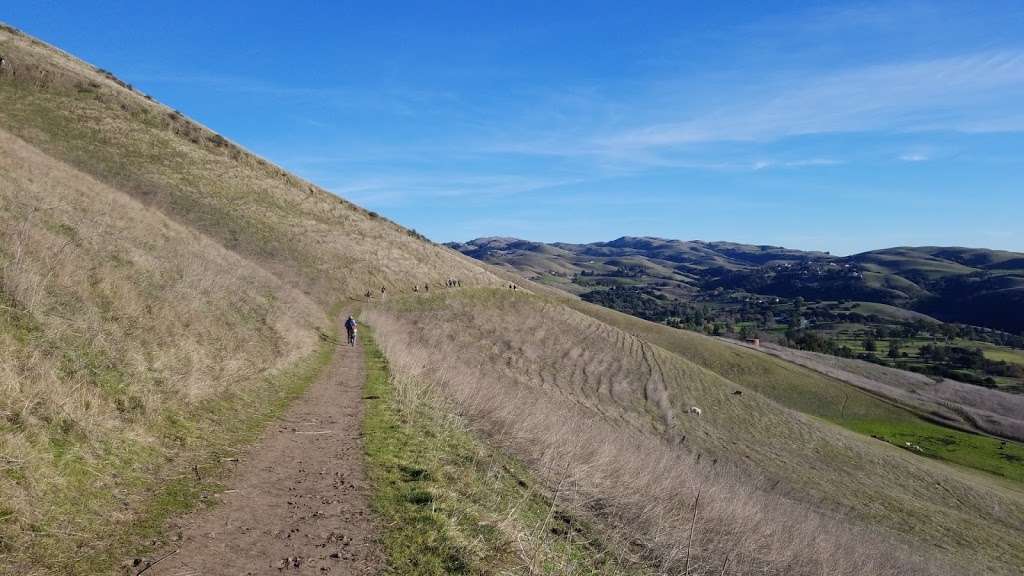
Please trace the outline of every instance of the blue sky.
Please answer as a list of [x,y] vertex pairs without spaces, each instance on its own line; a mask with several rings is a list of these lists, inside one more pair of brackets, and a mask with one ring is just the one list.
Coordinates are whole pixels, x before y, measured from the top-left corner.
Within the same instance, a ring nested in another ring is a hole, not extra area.
[[895,245],[964,245],[1024,250],[1024,2],[775,3],[726,1],[711,9],[697,2],[365,2],[36,2],[5,4],[1,19],[106,69],[244,146],[327,188],[442,242],[503,234],[544,241],[595,242],[627,235],[764,243],[843,254]]

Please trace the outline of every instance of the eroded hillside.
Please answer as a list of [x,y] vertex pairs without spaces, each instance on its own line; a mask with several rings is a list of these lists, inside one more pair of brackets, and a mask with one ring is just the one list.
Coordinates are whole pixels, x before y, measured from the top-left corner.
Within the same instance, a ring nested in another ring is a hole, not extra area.
[[[802,550],[789,558],[781,541],[769,552],[744,551],[749,570],[767,566],[789,573],[860,573],[839,557],[829,559],[838,565],[819,564],[830,540],[854,538],[871,548],[870,538],[843,532],[851,526],[874,526],[936,550],[953,547],[955,558],[1003,574],[1024,560],[1024,550],[1012,542],[1024,517],[1022,494],[1001,481],[924,458],[800,413],[772,400],[771,392],[732,381],[646,340],[643,331],[627,332],[542,298],[501,290],[437,295],[394,303],[370,315],[392,355],[408,354],[416,358],[406,367],[453,393],[495,441],[507,443],[522,458],[558,478],[559,463],[574,467],[572,482],[588,487],[583,497],[599,499],[615,492],[609,485],[629,486],[630,498],[672,503],[673,508],[648,512],[683,524],[697,486],[703,482],[720,502],[708,502],[708,549],[701,552],[704,562],[723,561],[721,532],[760,541],[775,529],[785,529]],[[654,534],[671,530],[624,501],[615,503],[624,530],[652,529],[640,539],[652,543],[660,561],[677,562],[670,544],[680,533],[660,544]],[[912,573],[919,570],[875,551],[880,561],[863,573]],[[729,503],[732,496],[763,513],[755,522]],[[652,479],[654,464],[676,458],[669,478]],[[711,474],[688,460],[699,454],[722,470]],[[729,345],[706,338],[708,354],[729,353]],[[821,527],[822,541],[798,531],[800,523]],[[842,525],[831,525],[817,514],[844,517]],[[662,482],[677,482],[671,498]],[[804,369],[779,363],[795,375]],[[700,417],[688,412],[691,406],[700,407]],[[748,369],[754,379],[759,369],[753,363]],[[773,508],[780,500],[794,504]],[[618,451],[615,456],[603,455],[603,450]],[[764,359],[762,369],[777,361]],[[436,359],[423,368],[427,356]]]

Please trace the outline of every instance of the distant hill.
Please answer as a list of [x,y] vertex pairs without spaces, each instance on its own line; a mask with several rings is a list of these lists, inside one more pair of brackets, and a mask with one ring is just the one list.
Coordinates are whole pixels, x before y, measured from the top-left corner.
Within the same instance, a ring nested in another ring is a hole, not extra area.
[[1018,333],[1024,332],[1024,314],[1014,313],[1024,305],[1024,254],[997,250],[954,247],[901,247],[872,251],[846,257],[765,245],[752,245],[724,242],[685,241],[646,237],[623,237],[612,241],[586,244],[541,243],[509,238],[482,238],[449,246],[475,258],[519,271],[535,279],[580,294],[615,287],[641,286],[655,290],[653,295],[690,300],[737,292],[817,301],[844,300],[880,303],[926,314],[944,321],[970,324]]

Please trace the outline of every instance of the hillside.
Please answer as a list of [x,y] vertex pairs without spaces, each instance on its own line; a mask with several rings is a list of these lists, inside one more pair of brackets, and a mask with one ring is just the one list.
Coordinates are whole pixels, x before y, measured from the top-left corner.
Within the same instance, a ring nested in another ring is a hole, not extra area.
[[8,29],[0,31],[0,48],[5,59],[0,102],[4,110],[0,127],[56,160],[84,172],[146,206],[159,211],[303,288],[322,304],[360,295],[372,287],[410,288],[414,282],[443,283],[448,277],[458,277],[469,286],[496,280],[475,265],[397,225],[308,183],[253,155],[227,139],[143,95],[110,74]]
[[[772,526],[784,516],[789,540],[798,548],[826,550],[853,539],[870,548],[876,564],[846,565],[840,556],[812,566],[794,560],[792,573],[933,573],[931,569],[899,563],[881,549],[899,543],[898,532],[930,546],[958,548],[957,557],[996,573],[1004,569],[982,558],[993,545],[1019,565],[1022,550],[1004,547],[1003,531],[1016,532],[1014,516],[1023,512],[1020,490],[993,477],[986,478],[828,423],[843,409],[851,422],[904,418],[887,405],[804,369],[704,337],[674,330],[592,306],[582,313],[541,298],[498,291],[439,295],[391,303],[367,316],[378,329],[396,369],[409,371],[451,393],[486,435],[549,476],[550,481],[575,486],[568,498],[601,503],[594,515],[611,520],[619,538],[648,541],[659,559],[674,563],[672,543],[686,529],[694,495],[702,485],[707,499],[701,526],[701,563],[720,563],[728,547],[734,546],[739,571],[754,570],[756,553],[744,547],[773,539]],[[856,528],[871,525],[895,540],[883,546]],[[977,521],[995,500],[1007,506],[991,524]],[[715,463],[712,470],[685,461],[699,455]],[[833,524],[816,514],[841,515],[842,525]],[[690,415],[689,406],[700,406],[703,416]],[[814,526],[815,535],[795,525]],[[658,501],[657,510],[644,504]]]
[[984,249],[929,247],[912,247],[878,250],[846,257],[774,247],[727,243],[623,237],[613,241],[588,244],[546,244],[506,238],[483,238],[451,246],[472,257],[509,268],[577,294],[616,288],[620,290],[639,289],[641,296],[679,298],[689,301],[722,301],[731,294],[769,296],[820,301],[862,301],[889,305],[934,316],[943,321],[971,324],[1018,333],[1024,332],[1024,317],[1006,312],[1024,304],[1024,254]]
[[114,76],[5,26],[0,32],[0,244],[0,552],[4,568],[19,574],[18,558],[47,557],[40,571],[100,552],[118,527],[171,512],[179,503],[154,504],[154,496],[193,465],[205,467],[251,435],[310,381],[324,361],[323,335],[332,331],[332,306],[363,300],[367,289],[379,300],[381,285],[395,292],[457,276],[466,284],[497,285],[499,280],[474,262],[292,176],[117,80]]
[[[376,525],[393,573],[861,575],[1016,574],[1024,563],[1024,446],[932,424],[847,383],[785,360],[602,308],[449,249],[287,173],[89,64],[5,26],[0,29],[0,460],[0,574],[136,574],[150,567],[135,555],[179,542],[170,530],[191,509],[229,510],[228,518],[251,518],[247,500],[223,501],[225,461],[272,471],[274,501],[260,510],[300,519],[343,560],[346,535],[317,532],[326,507],[360,497],[352,479],[329,473],[328,464],[370,473],[374,519],[360,515],[361,526]],[[578,256],[569,244],[523,249],[536,257],[571,259],[596,273],[642,265],[647,251],[680,294],[699,289],[705,270],[738,271],[803,262],[801,253],[768,247],[626,239]],[[381,345],[339,351],[336,320],[351,312],[367,322]],[[204,529],[180,541],[204,543],[215,559],[236,523],[218,535]],[[365,403],[364,426],[324,429],[355,410],[336,398]],[[264,573],[316,569],[290,556],[260,565]],[[289,500],[292,487],[276,479],[303,484],[301,510]],[[251,445],[277,448],[245,463]],[[279,545],[293,533],[257,534]],[[178,570],[179,557],[146,574]],[[962,267],[988,257],[964,252]],[[1014,258],[991,256],[992,265],[1011,266]],[[282,422],[290,404],[306,410]],[[301,452],[327,446],[312,459]]]

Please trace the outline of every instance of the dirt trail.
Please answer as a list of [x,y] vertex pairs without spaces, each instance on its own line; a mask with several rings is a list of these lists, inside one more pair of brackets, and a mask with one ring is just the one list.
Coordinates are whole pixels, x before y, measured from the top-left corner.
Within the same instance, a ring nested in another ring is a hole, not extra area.
[[294,402],[281,421],[271,426],[238,466],[218,506],[183,519],[178,529],[182,539],[157,557],[172,553],[144,572],[146,576],[198,576],[284,574],[327,574],[360,575],[377,573],[382,561],[377,545],[369,501],[369,487],[365,476],[361,429],[365,371],[361,347],[341,345],[330,366],[304,396]]

